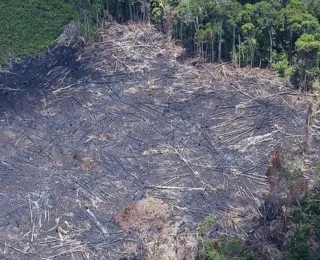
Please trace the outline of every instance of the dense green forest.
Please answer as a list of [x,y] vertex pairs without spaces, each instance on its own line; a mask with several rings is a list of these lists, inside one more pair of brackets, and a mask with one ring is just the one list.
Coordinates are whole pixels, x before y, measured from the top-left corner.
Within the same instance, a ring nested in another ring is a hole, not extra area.
[[152,21],[158,25],[160,29],[169,34],[175,42],[187,48],[189,54],[199,56],[203,62],[232,62],[235,66],[266,67],[273,68],[285,76],[291,76],[292,81],[295,85],[307,90],[318,87],[319,69],[320,31],[320,3],[315,0],[265,0],[261,1],[249,0],[133,0],[28,0],[24,1],[7,0],[0,2],[0,48],[2,60],[37,52],[56,39],[61,31],[62,26],[71,20],[78,20],[82,25],[82,32],[88,35],[103,24],[103,20],[111,14],[114,19],[120,22],[126,22],[132,20]]
[[317,88],[317,83],[319,75],[319,69],[320,27],[319,23],[320,13],[320,3],[314,0],[269,0],[265,1],[245,0],[225,0],[221,1],[203,0],[166,0],[144,1],[128,0],[126,1],[109,1],[108,7],[113,16],[119,20],[130,19],[150,19],[157,23],[166,32],[172,34],[173,39],[187,48],[189,52],[199,56],[205,62],[213,62],[230,61],[236,66],[265,67],[274,68],[284,76],[291,76],[293,83],[303,89]]

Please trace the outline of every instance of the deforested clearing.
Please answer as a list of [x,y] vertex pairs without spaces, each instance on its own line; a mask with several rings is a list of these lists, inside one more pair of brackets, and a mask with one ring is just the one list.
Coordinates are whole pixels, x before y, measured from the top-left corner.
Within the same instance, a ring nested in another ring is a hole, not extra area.
[[[227,64],[202,64],[199,60],[189,60],[182,47],[176,46],[149,23],[133,23],[124,25],[114,24],[97,34],[94,41],[73,46],[58,46],[39,56],[26,58],[0,74],[1,98],[0,140],[2,147],[0,158],[0,238],[1,254],[8,259],[154,259],[195,259],[198,251],[198,225],[209,215],[215,215],[218,227],[210,233],[212,237],[224,235],[259,245],[267,251],[271,246],[264,230],[252,231],[262,217],[266,221],[275,221],[291,203],[304,194],[315,183],[317,170],[315,163],[319,158],[319,104],[310,93],[304,94],[286,86],[286,82],[270,71],[255,69],[235,69]],[[280,172],[286,163],[303,169],[305,182],[298,181],[287,184]],[[268,211],[270,204],[274,210]],[[273,199],[276,193],[279,200]]]

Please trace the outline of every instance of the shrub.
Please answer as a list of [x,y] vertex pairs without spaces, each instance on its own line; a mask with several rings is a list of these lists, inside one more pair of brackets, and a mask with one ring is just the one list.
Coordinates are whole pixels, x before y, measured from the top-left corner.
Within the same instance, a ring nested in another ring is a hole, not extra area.
[[283,52],[279,54],[278,54],[274,52],[273,55],[273,60],[271,64],[271,68],[275,69],[282,77],[289,76],[292,74],[293,70],[289,65],[288,59],[286,54]]

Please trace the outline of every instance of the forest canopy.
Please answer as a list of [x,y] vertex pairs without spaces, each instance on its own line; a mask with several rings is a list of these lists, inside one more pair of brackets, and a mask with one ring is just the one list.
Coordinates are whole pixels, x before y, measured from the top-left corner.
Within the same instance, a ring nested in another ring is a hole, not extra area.
[[250,0],[106,0],[31,0],[21,1],[8,0],[0,2],[0,33],[4,36],[0,40],[1,60],[13,57],[17,57],[36,52],[42,49],[59,36],[64,25],[71,20],[77,20],[81,22],[83,31],[88,35],[96,28],[102,26],[107,13],[119,22],[136,21],[152,21],[158,25],[160,29],[172,37],[175,42],[184,46],[191,55],[198,56],[202,62],[230,62],[239,67],[267,67],[275,69],[284,76],[290,76],[293,83],[303,89],[307,90],[318,87],[319,70],[320,28],[320,3],[315,0],[264,0],[260,1]]
[[59,36],[64,25],[68,23],[70,20],[78,18],[77,10],[63,0],[52,0],[48,1],[38,0],[28,0],[24,1],[14,0],[5,0],[0,2],[0,64],[3,64],[7,59],[26,56],[30,54],[34,54],[44,49]]

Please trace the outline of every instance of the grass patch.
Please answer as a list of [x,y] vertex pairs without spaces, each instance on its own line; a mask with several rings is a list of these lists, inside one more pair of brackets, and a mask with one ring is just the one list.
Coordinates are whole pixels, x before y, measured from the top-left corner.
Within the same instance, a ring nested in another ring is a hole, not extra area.
[[79,12],[74,7],[62,0],[2,0],[0,4],[0,64],[4,65],[6,60],[11,58],[22,57],[31,54],[37,53],[43,50],[59,36],[63,30],[63,26],[67,24],[70,20],[77,19],[81,17]]

